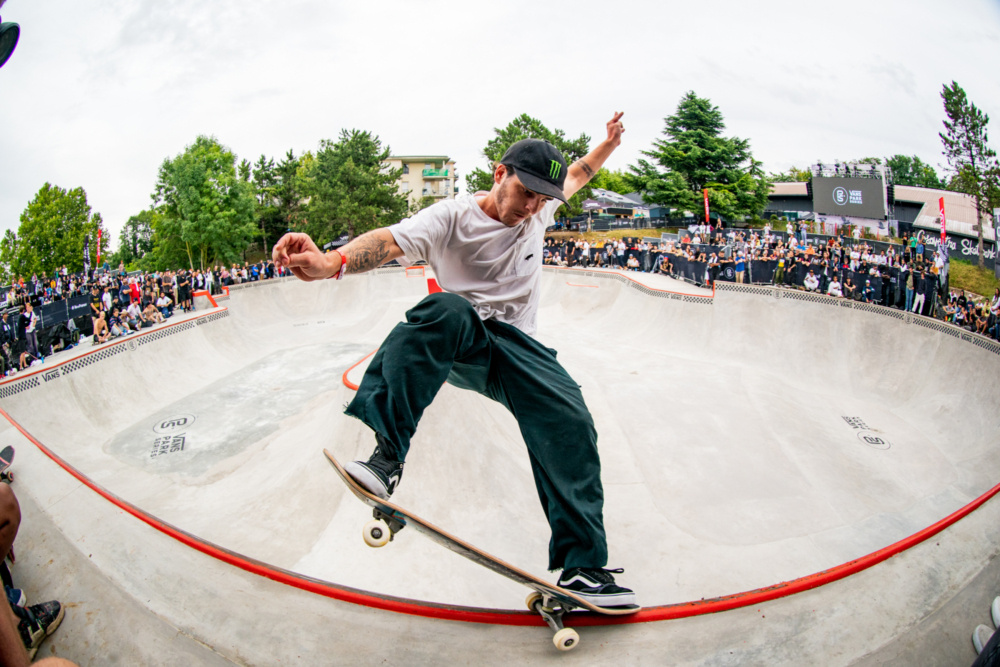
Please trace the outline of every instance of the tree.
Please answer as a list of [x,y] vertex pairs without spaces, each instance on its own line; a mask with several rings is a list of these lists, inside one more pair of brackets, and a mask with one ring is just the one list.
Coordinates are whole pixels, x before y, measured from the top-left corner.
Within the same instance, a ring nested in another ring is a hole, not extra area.
[[402,173],[401,169],[392,170],[384,164],[390,153],[388,145],[383,149],[379,138],[370,132],[355,130],[342,130],[338,142],[323,140],[314,159],[303,160],[299,170],[299,184],[310,200],[300,222],[296,221],[320,245],[337,238],[346,231],[351,239],[369,230],[394,224],[402,219],[409,211],[407,197],[399,193],[396,182]]
[[436,198],[428,195],[429,196],[423,196],[419,199],[413,202],[409,207],[409,214],[413,215],[437,202]]
[[603,189],[623,195],[636,191],[630,179],[631,175],[618,170],[612,171],[602,167],[597,172],[588,185],[592,188]]
[[75,272],[83,270],[83,249],[85,237],[90,237],[91,260],[94,265],[98,254],[97,233],[101,231],[100,252],[102,259],[109,256],[110,238],[99,213],[92,213],[84,189],[79,187],[69,191],[46,182],[21,214],[17,233],[8,230],[0,243],[0,276],[6,281],[13,278],[44,274],[51,275],[63,265]]
[[768,175],[767,180],[772,183],[783,182],[807,182],[811,180],[812,174],[808,168],[802,170],[792,165],[787,172],[772,173]]
[[[284,233],[288,226],[282,215],[280,194],[279,190],[282,184],[280,172],[273,159],[261,155],[253,166],[252,175],[252,183],[256,204],[255,211],[256,225],[260,233],[262,248],[265,255],[269,254],[271,245]],[[292,171],[292,180],[296,176]]]
[[898,154],[891,157],[886,158],[886,165],[892,169],[895,184],[900,185],[913,186],[936,189],[944,189],[946,185],[943,179],[939,177],[935,169],[930,165],[924,162],[917,156],[907,156]]
[[708,188],[711,209],[730,220],[744,216],[760,216],[767,204],[770,185],[760,162],[753,159],[748,140],[734,137],[728,138],[721,136],[725,126],[722,114],[708,99],[699,97],[690,90],[681,100],[675,114],[665,119],[664,139],[656,139],[651,150],[643,152],[650,160],[640,159],[637,165],[630,168],[637,185],[646,202],[682,210],[697,211],[702,207],[703,189]]
[[153,230],[155,221],[159,214],[153,208],[130,217],[123,227],[119,240],[119,246],[113,263],[123,262],[127,267],[137,265],[149,253],[153,251]]
[[[486,143],[482,153],[488,160],[487,170],[476,168],[466,178],[467,192],[488,191],[493,187],[495,168],[509,147],[518,141],[530,138],[544,140],[556,147],[569,165],[588,154],[590,137],[582,133],[577,139],[567,139],[563,130],[550,130],[540,121],[526,114],[522,114],[509,123],[504,129],[494,128],[495,137]],[[583,214],[582,202],[591,196],[590,186],[583,188],[555,212],[559,216],[573,216]]]
[[983,218],[991,218],[988,203],[990,190],[996,186],[997,161],[995,151],[988,146],[987,128],[989,117],[968,100],[966,93],[954,80],[950,86],[944,85],[941,93],[947,118],[943,123],[946,131],[939,134],[944,147],[943,151],[953,175],[953,179],[965,193],[972,196],[977,214],[979,268],[984,267],[983,230]]
[[[166,159],[160,168],[156,189],[152,196],[154,203],[161,207],[162,216],[155,228],[155,242],[160,247],[155,259],[158,263],[175,260],[178,249],[182,248],[190,268],[204,268],[214,263],[238,261],[255,234],[254,215],[254,200],[250,183],[237,175],[236,156],[213,137],[199,136],[194,143],[173,159]],[[240,171],[248,173],[249,164]]]

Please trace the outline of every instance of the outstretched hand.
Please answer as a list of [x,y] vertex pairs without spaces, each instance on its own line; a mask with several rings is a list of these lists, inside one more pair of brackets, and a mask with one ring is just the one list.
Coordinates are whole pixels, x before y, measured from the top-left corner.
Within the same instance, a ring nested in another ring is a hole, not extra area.
[[615,112],[614,116],[607,124],[607,130],[608,134],[607,141],[615,147],[621,144],[621,134],[625,131],[621,119],[625,112]]
[[307,234],[299,233],[287,233],[273,246],[272,257],[275,265],[288,268],[295,276],[304,281],[312,281],[325,279],[331,277],[337,268],[332,265],[335,260],[323,254]]

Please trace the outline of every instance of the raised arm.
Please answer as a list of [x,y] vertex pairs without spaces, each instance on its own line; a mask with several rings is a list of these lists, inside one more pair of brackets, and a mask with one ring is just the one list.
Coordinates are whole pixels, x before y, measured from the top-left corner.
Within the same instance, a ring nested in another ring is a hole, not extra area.
[[563,189],[565,196],[569,198],[583,187],[591,180],[610,155],[621,144],[621,136],[624,130],[621,120],[624,112],[615,112],[614,116],[607,124],[607,138],[585,157],[578,160],[569,167]]
[[283,266],[290,269],[295,276],[304,281],[320,280],[336,276],[340,270],[342,257],[347,263],[346,273],[361,273],[375,268],[404,254],[396,243],[392,234],[386,227],[367,232],[355,239],[334,253],[323,254],[308,235],[301,233],[287,233],[275,245],[272,252],[272,258],[276,266]]

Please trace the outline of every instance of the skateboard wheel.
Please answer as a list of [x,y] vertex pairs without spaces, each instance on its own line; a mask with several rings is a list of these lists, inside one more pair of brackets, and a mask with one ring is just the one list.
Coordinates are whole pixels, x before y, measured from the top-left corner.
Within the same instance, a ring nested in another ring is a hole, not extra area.
[[542,594],[536,591],[532,591],[526,598],[525,602],[529,611],[536,612],[535,605],[538,602],[542,601],[543,597]]
[[553,638],[553,642],[557,649],[561,651],[568,651],[574,648],[579,642],[579,635],[573,628],[564,628],[556,632]]
[[391,532],[387,524],[381,520],[374,520],[365,525],[363,531],[363,537],[366,544],[371,547],[376,548],[386,545],[390,540],[392,536]]

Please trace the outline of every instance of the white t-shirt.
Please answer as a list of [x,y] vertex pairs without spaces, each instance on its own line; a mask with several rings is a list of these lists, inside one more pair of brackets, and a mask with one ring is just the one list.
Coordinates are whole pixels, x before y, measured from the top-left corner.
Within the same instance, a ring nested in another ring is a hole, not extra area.
[[511,228],[485,214],[475,198],[487,196],[485,192],[477,192],[475,196],[440,202],[388,228],[405,256],[399,260],[404,266],[422,259],[432,266],[441,287],[468,300],[483,320],[493,319],[515,326],[530,335],[536,332],[541,276],[543,235],[545,228],[554,224],[554,213],[562,202],[554,200],[544,205],[539,213]]

